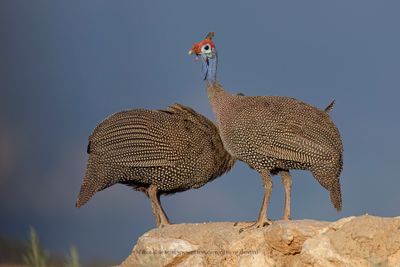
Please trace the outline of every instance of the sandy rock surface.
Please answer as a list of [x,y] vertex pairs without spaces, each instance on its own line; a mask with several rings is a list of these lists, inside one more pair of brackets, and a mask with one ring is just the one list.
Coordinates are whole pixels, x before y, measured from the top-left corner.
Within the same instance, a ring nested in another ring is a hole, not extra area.
[[325,222],[310,220],[284,221],[275,221],[271,226],[239,233],[239,229],[249,223],[240,223],[236,225],[230,222],[218,222],[198,224],[178,224],[151,230],[139,238],[131,254],[120,266],[181,266],[298,266],[319,266],[324,267],[335,266],[400,266],[400,217],[392,218],[385,218],[366,215],[356,217],[347,217],[335,222]]

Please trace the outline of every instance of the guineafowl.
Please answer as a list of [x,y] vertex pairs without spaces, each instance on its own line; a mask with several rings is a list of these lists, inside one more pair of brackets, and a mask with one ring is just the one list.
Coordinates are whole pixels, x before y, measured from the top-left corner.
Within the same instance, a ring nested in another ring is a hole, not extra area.
[[285,189],[285,206],[283,219],[290,220],[290,199],[292,180],[289,169],[309,170],[320,184],[329,191],[332,204],[339,211],[342,207],[341,187],[339,177],[341,173],[343,148],[339,131],[328,115],[333,106],[334,101],[324,110],[319,109],[293,98],[278,96],[238,96],[226,92],[216,79],[217,65],[217,53],[213,39],[214,33],[209,33],[205,39],[200,42],[194,44],[189,52],[201,58],[202,66],[202,74],[207,83],[208,98],[216,116],[221,138],[228,152],[237,159],[241,160],[259,172],[263,179],[264,197],[257,221],[253,224],[240,230],[258,228],[271,223],[267,216],[267,210],[272,188],[272,182],[271,175],[280,173]]
[[96,193],[117,183],[128,185],[137,190],[145,192],[151,201],[153,213],[158,227],[169,224],[169,221],[160,203],[160,195],[179,192],[194,188],[198,188],[230,170],[234,164],[235,160],[224,148],[217,127],[209,120],[192,109],[179,104],[171,105],[167,110],[155,110],[137,109],[119,112],[110,116],[98,125],[90,136],[87,151],[89,155],[86,174],[84,178],[76,204],[77,208],[83,205]]

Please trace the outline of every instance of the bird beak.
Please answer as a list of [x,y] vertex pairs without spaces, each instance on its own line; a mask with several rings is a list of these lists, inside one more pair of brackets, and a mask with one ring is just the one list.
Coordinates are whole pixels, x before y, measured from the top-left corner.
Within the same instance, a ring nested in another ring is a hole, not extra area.
[[192,49],[190,51],[189,49],[188,55],[192,55],[194,53]]

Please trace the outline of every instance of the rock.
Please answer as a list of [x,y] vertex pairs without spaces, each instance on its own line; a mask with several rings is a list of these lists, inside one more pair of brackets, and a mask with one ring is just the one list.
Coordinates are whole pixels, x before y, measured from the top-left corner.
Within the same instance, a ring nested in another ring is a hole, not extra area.
[[244,266],[294,266],[298,267],[309,266],[400,266],[400,217],[392,218],[384,218],[365,215],[357,217],[347,217],[335,222],[325,222],[310,220],[286,221],[275,221],[272,225],[262,228],[243,232],[239,234],[239,229],[249,223],[241,223],[235,226],[232,222],[221,222],[198,224],[184,224],[170,225],[160,229],[153,229],[139,238],[131,254],[120,266]]
[[312,264],[312,266],[400,266],[400,221],[398,218],[394,219],[363,215],[365,216],[356,217],[338,227],[332,228],[321,234],[313,237],[304,242],[302,251],[298,260],[304,263]]
[[159,238],[151,237],[146,234],[139,239],[137,244],[134,248],[133,252],[134,261],[137,266],[156,266],[175,265],[178,263],[185,261],[189,258],[191,252],[197,251],[198,246],[192,244],[186,241],[181,239],[169,238],[157,237]]
[[299,221],[280,221],[277,223],[275,223],[265,229],[264,234],[265,240],[274,250],[278,251],[283,254],[288,255],[292,255],[300,253],[302,249],[303,244],[305,240],[316,235],[320,230],[329,225],[329,222],[324,222],[308,220],[303,220]]

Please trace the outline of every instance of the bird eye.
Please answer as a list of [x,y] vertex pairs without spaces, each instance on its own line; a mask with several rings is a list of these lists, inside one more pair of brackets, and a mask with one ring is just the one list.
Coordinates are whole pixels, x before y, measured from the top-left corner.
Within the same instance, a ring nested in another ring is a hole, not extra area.
[[210,53],[211,52],[211,48],[209,44],[206,44],[201,47],[201,52],[204,53]]

